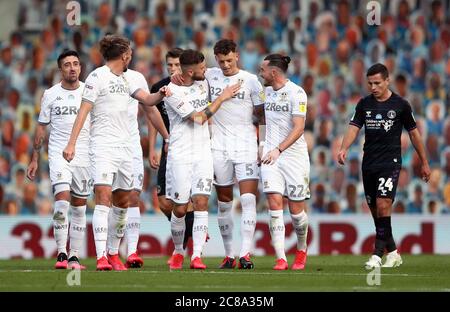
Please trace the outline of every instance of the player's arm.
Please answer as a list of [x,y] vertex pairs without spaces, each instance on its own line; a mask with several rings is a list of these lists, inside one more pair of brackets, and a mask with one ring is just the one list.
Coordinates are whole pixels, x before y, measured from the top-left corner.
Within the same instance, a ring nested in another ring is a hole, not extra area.
[[80,108],[74,123],[70,137],[66,147],[63,152],[63,157],[69,162],[74,158],[75,154],[75,145],[81,130],[86,120],[87,116],[92,109],[93,105],[91,102],[85,101],[83,100],[80,106]]
[[170,96],[170,91],[168,87],[167,86],[163,86],[155,93],[150,93],[141,89],[140,88],[134,91],[131,96],[137,100],[145,106],[154,106],[161,102],[165,96]]
[[46,126],[48,125],[44,124],[38,123],[35,129],[34,138],[33,149],[30,162],[27,169],[27,176],[30,180],[34,180],[36,172],[38,168],[39,157],[40,155],[40,150],[44,142],[46,134]]
[[148,134],[149,144],[149,161],[151,168],[155,169],[159,166],[159,162],[156,156],[155,147],[156,143],[157,131],[153,125],[147,117]]
[[421,170],[422,178],[425,182],[428,182],[431,173],[424,146],[422,142],[422,139],[420,133],[417,128],[414,129],[408,132],[411,142],[413,145],[421,161],[422,166]]
[[268,152],[262,159],[262,164],[271,164],[275,162],[283,151],[290,147],[293,144],[303,135],[305,126],[305,116],[293,116],[292,118],[293,126],[292,130],[289,134],[278,146],[278,147]]
[[344,136],[339,153],[338,154],[338,162],[342,165],[344,165],[347,154],[350,147],[356,139],[358,136],[360,129],[359,127],[352,124],[350,124],[345,135]]
[[233,85],[225,87],[219,97],[216,98],[211,105],[210,105],[204,110],[200,112],[194,112],[187,117],[192,121],[198,124],[203,124],[215,114],[220,107],[223,102],[231,98],[236,95],[241,86],[242,85],[238,83]]

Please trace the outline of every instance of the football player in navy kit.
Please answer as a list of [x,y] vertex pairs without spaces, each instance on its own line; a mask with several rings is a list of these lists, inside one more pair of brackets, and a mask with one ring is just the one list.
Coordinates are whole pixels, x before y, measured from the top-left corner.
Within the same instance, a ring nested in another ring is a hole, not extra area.
[[[385,65],[379,63],[370,67],[367,73],[367,82],[371,94],[360,100],[357,105],[341,147],[338,157],[339,163],[343,165],[350,147],[357,137],[360,129],[365,125],[365,134],[364,153],[362,165],[362,173],[365,196],[373,217],[376,229],[375,249],[372,256],[365,264],[367,270],[376,267],[396,267],[402,264],[402,259],[398,252],[392,235],[391,220],[392,205],[394,200],[402,161],[400,139],[403,127],[405,128],[421,161],[421,173],[423,181],[428,182],[430,175],[430,170],[421,136],[417,128],[410,104],[404,99],[389,89],[389,74]],[[386,249],[388,253],[385,264],[381,265],[381,260]]]

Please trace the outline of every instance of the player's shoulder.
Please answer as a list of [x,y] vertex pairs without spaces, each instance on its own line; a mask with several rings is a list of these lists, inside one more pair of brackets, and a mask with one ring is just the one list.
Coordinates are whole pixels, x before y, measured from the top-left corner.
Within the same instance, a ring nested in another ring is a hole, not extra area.
[[392,92],[390,99],[393,103],[397,103],[401,106],[410,106],[410,104],[407,99],[404,98],[394,92]]
[[257,76],[254,74],[242,69],[239,70],[239,74],[242,78],[243,77],[252,81],[258,80]]
[[306,97],[307,95],[304,89],[300,86],[289,80],[287,83],[287,88],[291,93],[291,95],[296,96],[304,96]]
[[61,82],[60,82],[58,83],[57,83],[51,87],[45,90],[44,93],[45,96],[51,96],[57,93],[60,93],[62,90]]
[[127,77],[139,79],[145,79],[144,75],[140,72],[132,69],[127,69],[126,73],[125,71],[124,73],[125,77]]
[[178,95],[176,96],[183,95],[183,91],[186,87],[178,85],[172,82],[170,82],[167,86],[173,95]]
[[102,81],[102,79],[101,78],[106,75],[109,71],[109,68],[105,65],[98,67],[89,73],[87,80],[98,81]]

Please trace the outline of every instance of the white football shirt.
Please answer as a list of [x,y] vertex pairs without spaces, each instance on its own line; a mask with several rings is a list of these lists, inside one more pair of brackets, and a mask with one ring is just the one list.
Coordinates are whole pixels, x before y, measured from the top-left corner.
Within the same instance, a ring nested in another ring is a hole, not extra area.
[[[265,109],[266,131],[266,136],[264,148],[264,155],[271,150],[277,148],[280,143],[290,134],[293,128],[292,117],[297,116],[306,117],[307,105],[307,96],[304,90],[299,86],[288,80],[286,84],[280,89],[275,91],[272,87],[267,87],[265,91]],[[287,155],[294,156],[307,150],[307,145],[303,134],[299,139],[283,152],[283,155]]]
[[[78,113],[80,107],[82,95],[84,87],[84,83],[80,82],[79,88],[72,90],[64,89],[60,83],[56,84],[44,92],[41,103],[40,113],[37,121],[42,124],[47,124],[50,126],[49,147],[49,157],[62,157],[62,153],[68,142],[71,134],[72,128]],[[89,161],[88,153],[90,125],[90,118],[88,116],[80,132],[76,145],[76,154],[71,164],[75,166],[79,165],[81,166],[88,165]]]
[[86,80],[84,91],[82,97],[84,101],[92,103],[93,107],[91,113],[91,143],[93,147],[103,146],[112,147],[130,146],[130,130],[128,114],[129,101],[129,97],[135,93],[140,87],[128,82],[124,74],[118,76],[113,73],[108,66],[105,65],[96,69],[90,73]]
[[170,131],[168,159],[181,163],[190,163],[201,160],[204,153],[211,153],[210,135],[207,121],[202,125],[195,123],[189,119],[189,116],[195,112],[203,111],[208,105],[209,101],[208,84],[206,80],[201,81],[196,81],[190,86],[181,86],[171,83],[168,86],[172,93],[171,97],[165,97],[164,100],[170,123]]
[[[137,119],[138,115],[138,106],[139,102],[132,97],[129,98],[128,111],[129,125],[130,129],[131,141],[135,144],[139,144],[140,146],[140,141],[139,128]],[[128,69],[124,74],[127,81],[130,84],[136,85],[138,88],[150,93],[147,82],[144,76],[139,72],[134,70]]]
[[212,148],[215,150],[226,151],[230,154],[237,152],[243,152],[247,155],[250,155],[251,160],[256,160],[257,156],[257,142],[256,129],[253,123],[253,112],[254,106],[264,104],[264,92],[262,87],[256,76],[244,70],[240,70],[237,74],[230,76],[225,76],[220,68],[216,67],[207,70],[205,74],[210,86],[211,101],[214,101],[221,94],[225,87],[241,82],[241,87],[236,96],[224,102],[216,113],[212,116]]

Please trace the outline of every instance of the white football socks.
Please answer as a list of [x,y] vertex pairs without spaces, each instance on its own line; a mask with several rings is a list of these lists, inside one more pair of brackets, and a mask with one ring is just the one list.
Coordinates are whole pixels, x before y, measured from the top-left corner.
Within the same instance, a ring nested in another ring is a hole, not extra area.
[[175,216],[175,215],[172,210],[170,224],[171,222],[171,230],[172,238],[174,245],[174,253],[176,253],[184,255],[183,244],[185,232],[186,225],[185,222],[185,215],[179,218]]
[[241,235],[242,243],[240,252],[239,257],[243,257],[251,252],[256,225],[256,196],[250,193],[246,193],[241,195],[240,199],[241,199],[242,212],[241,221]]
[[96,249],[97,259],[99,259],[104,256],[106,256],[106,243],[108,236],[108,215],[110,208],[106,206],[102,205],[96,205],[94,211],[92,221],[93,230]]
[[57,246],[58,253],[67,253],[66,249],[68,236],[68,212],[70,204],[68,201],[63,200],[55,201],[54,206],[53,222],[54,236]]
[[233,231],[234,225],[232,215],[231,213],[232,209],[232,201],[228,202],[224,202],[218,201],[218,214],[217,218],[219,227],[223,242],[225,251],[225,256],[229,257],[234,258],[233,247],[232,249]]
[[86,230],[86,205],[82,206],[71,206],[71,217],[69,233],[70,241],[69,260],[72,256],[79,257],[79,252],[83,244],[84,239]]
[[127,219],[126,230],[125,235],[127,243],[127,257],[134,253],[136,253],[138,244],[141,219],[139,207],[129,207],[127,213]]
[[124,235],[126,226],[127,212],[127,208],[121,208],[112,206],[110,213],[109,211],[108,224],[108,242],[109,240],[108,252],[110,255],[114,255],[118,254],[120,244],[121,240]]
[[208,211],[194,211],[194,218],[192,238],[193,238],[193,253],[191,259],[192,260],[197,257],[201,257],[201,254],[206,241],[206,237],[208,232]]
[[300,213],[295,215],[291,214],[292,222],[295,231],[297,236],[297,250],[299,250],[306,251],[307,247],[307,243],[308,221],[308,217],[305,211],[300,212]]
[[270,231],[272,239],[272,244],[275,250],[276,255],[277,259],[283,259],[287,261],[284,248],[285,242],[285,228],[283,214],[283,210],[269,210],[270,219],[269,224]]

